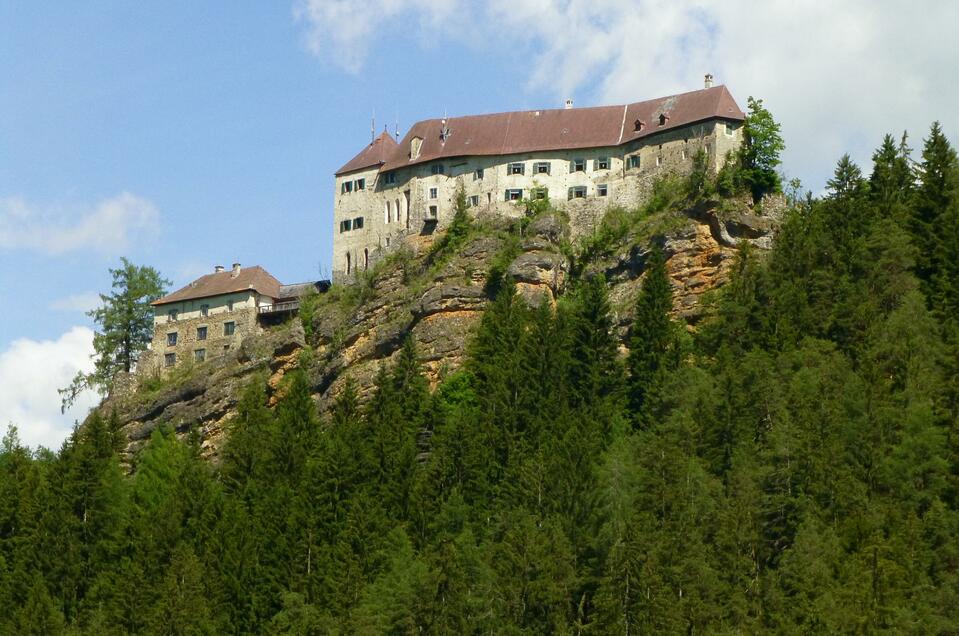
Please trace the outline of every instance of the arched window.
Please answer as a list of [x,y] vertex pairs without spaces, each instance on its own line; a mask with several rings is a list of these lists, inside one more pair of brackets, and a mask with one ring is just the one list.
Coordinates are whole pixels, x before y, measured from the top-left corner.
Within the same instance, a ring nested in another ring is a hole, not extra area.
[[347,252],[346,255],[346,273],[348,276],[351,272],[351,256],[349,252]]
[[367,248],[365,248],[364,251],[364,270],[367,270],[369,265],[369,252]]

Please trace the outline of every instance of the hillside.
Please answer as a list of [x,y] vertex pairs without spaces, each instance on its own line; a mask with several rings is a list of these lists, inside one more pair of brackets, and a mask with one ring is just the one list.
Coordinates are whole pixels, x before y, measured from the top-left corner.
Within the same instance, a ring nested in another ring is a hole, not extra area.
[[840,160],[823,198],[797,197],[779,209],[767,198],[759,210],[728,191],[723,173],[702,188],[665,180],[643,209],[610,213],[599,227],[585,228],[546,208],[510,221],[457,216],[447,231],[379,261],[366,277],[308,301],[298,319],[247,341],[229,357],[117,395],[90,417],[59,453],[30,453],[11,431],[0,448],[0,608],[0,633],[53,634],[753,634],[955,634],[959,614],[959,158],[936,126],[916,162],[887,136],[867,177],[847,156]]
[[681,182],[663,183],[658,199],[642,210],[615,210],[599,227],[571,226],[565,213],[534,209],[521,219],[482,218],[452,244],[445,234],[418,236],[350,285],[336,287],[311,301],[309,315],[245,340],[239,349],[224,357],[178,371],[170,380],[137,386],[135,377],[123,382],[100,410],[106,417],[116,410],[131,459],[157,426],[171,426],[183,436],[195,429],[207,454],[216,456],[235,412],[241,387],[255,377],[264,382],[272,397],[286,372],[303,359],[315,401],[325,412],[347,378],[355,382],[361,398],[371,391],[378,368],[392,361],[408,334],[413,339],[432,388],[462,365],[467,341],[492,297],[491,277],[503,272],[529,304],[555,303],[576,280],[602,275],[608,284],[615,331],[624,351],[649,250],[655,245],[663,249],[674,295],[673,315],[694,326],[702,313],[703,295],[726,280],[741,241],[764,251],[770,246],[783,201],[768,199],[764,217],[753,213],[749,199],[707,200],[691,204],[681,197]]

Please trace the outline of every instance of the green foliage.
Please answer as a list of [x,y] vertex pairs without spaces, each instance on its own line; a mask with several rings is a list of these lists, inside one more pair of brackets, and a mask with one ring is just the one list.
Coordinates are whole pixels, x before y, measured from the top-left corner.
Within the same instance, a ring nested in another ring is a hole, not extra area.
[[630,350],[627,362],[629,374],[629,404],[640,423],[651,421],[654,409],[660,399],[665,377],[679,366],[679,339],[676,327],[670,317],[673,306],[671,284],[667,275],[664,254],[660,248],[654,247],[648,259],[644,283],[637,301],[635,318],[630,336]]
[[313,290],[300,298],[299,310],[298,317],[303,328],[306,341],[315,345],[316,337],[314,323],[317,314],[317,310],[320,305],[322,295]]
[[468,204],[464,187],[461,182],[457,187],[454,196],[454,215],[444,235],[434,242],[425,260],[425,268],[431,268],[443,263],[461,249],[472,234],[474,227],[473,220],[469,213]]
[[763,105],[763,101],[748,97],[748,111],[744,124],[744,144],[740,152],[739,171],[738,178],[752,194],[754,201],[759,201],[765,194],[781,192],[781,180],[776,169],[781,163],[780,155],[785,148],[780,126],[773,118],[771,114]]
[[[883,140],[868,181],[847,156],[840,159],[826,197],[802,201],[786,213],[772,250],[763,255],[743,245],[709,311],[692,333],[670,318],[673,301],[663,253],[649,250],[624,362],[618,348],[622,319],[612,312],[605,278],[576,268],[557,302],[528,306],[504,275],[519,246],[518,233],[507,234],[490,272],[497,290],[468,344],[463,366],[432,391],[425,372],[432,352],[408,338],[363,394],[351,379],[336,380],[328,415],[313,402],[314,387],[305,369],[292,370],[268,400],[264,376],[242,389],[217,466],[203,460],[196,436],[155,429],[126,476],[120,464],[122,438],[116,418],[93,413],[57,454],[24,449],[12,428],[0,444],[0,608],[0,633],[34,634],[639,633],[952,633],[959,622],[959,445],[956,441],[959,343],[955,262],[959,262],[954,152],[934,126],[915,180],[905,144]],[[603,229],[584,244],[583,257],[598,259],[637,240],[645,247],[677,206],[703,195],[695,184],[666,180],[646,210],[611,212]]]
[[113,292],[109,294],[100,294],[101,306],[86,313],[100,327],[94,336],[94,350],[95,370],[90,373],[78,373],[69,387],[59,390],[62,397],[62,410],[66,410],[84,390],[94,388],[102,394],[106,393],[115,375],[120,371],[129,373],[134,367],[139,353],[147,348],[153,337],[153,309],[150,303],[163,296],[165,287],[170,284],[155,269],[145,266],[137,266],[122,257],[122,268],[110,269]]

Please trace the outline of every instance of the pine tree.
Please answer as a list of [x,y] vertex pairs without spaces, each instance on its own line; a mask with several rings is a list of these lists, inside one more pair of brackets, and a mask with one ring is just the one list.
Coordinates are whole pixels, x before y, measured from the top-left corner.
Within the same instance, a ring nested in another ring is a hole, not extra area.
[[869,190],[872,201],[876,204],[881,215],[903,223],[906,219],[907,206],[912,196],[913,178],[910,162],[910,150],[907,144],[907,137],[904,132],[901,141],[898,146],[891,135],[885,135],[882,145],[872,154],[873,171],[869,179]]
[[631,412],[639,423],[648,423],[654,406],[659,397],[665,374],[678,365],[678,342],[676,328],[670,317],[672,309],[672,291],[665,264],[665,256],[660,248],[654,246],[648,258],[645,278],[637,301],[636,312],[630,335],[630,350],[627,361],[629,376],[629,404]]
[[163,296],[165,287],[171,284],[154,269],[146,266],[137,266],[122,257],[122,268],[109,270],[113,279],[112,286],[114,290],[110,295],[100,294],[102,306],[87,313],[101,329],[94,335],[94,348],[95,370],[91,373],[79,372],[69,387],[59,390],[63,400],[62,410],[68,408],[85,389],[97,389],[102,395],[107,392],[116,374],[121,371],[128,373],[133,370],[140,352],[146,349],[153,336],[153,310],[151,302]]
[[918,168],[918,184],[915,191],[911,228],[919,250],[919,258],[917,272],[924,285],[924,290],[928,298],[935,296],[932,280],[935,276],[940,264],[939,258],[942,251],[938,247],[940,233],[944,228],[943,218],[956,198],[956,182],[957,154],[943,133],[940,124],[936,122],[932,125],[929,136],[925,139],[922,154],[922,161]]

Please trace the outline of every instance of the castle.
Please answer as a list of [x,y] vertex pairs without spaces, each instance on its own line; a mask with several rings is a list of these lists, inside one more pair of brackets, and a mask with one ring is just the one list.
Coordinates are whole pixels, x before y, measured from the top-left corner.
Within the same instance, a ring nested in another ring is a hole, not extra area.
[[648,195],[655,179],[665,172],[689,172],[695,153],[705,151],[710,170],[719,170],[728,152],[737,149],[742,141],[743,113],[725,86],[712,86],[712,76],[707,75],[704,89],[641,102],[615,106],[573,108],[570,100],[564,108],[433,119],[416,122],[399,143],[385,131],[335,173],[334,230],[332,273],[334,282],[345,282],[411,234],[429,234],[452,219],[456,189],[462,187],[475,214],[490,213],[515,216],[524,212],[520,202],[546,198],[554,207],[567,210],[573,224],[593,228],[609,206],[634,206]]

